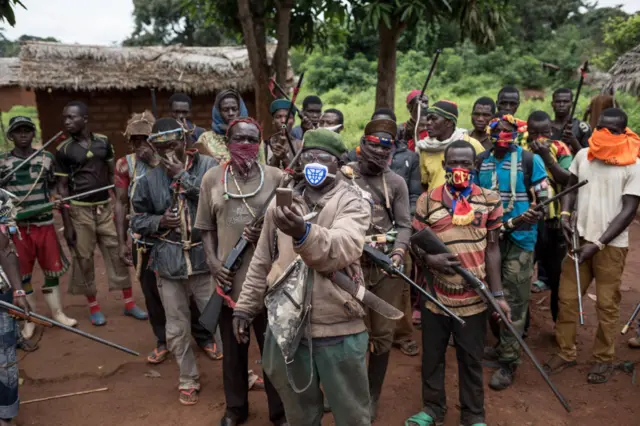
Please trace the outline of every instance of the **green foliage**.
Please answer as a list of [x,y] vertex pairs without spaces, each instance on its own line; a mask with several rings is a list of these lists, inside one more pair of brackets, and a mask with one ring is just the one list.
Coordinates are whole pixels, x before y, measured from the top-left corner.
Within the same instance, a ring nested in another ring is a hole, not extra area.
[[19,55],[21,42],[26,41],[33,41],[56,42],[60,42],[56,38],[52,37],[41,38],[36,36],[24,35],[20,36],[17,40],[13,41],[9,40],[1,33],[2,29],[0,27],[0,57],[16,57]]
[[16,22],[15,17],[15,13],[14,8],[18,6],[22,7],[22,8],[26,9],[23,3],[19,0],[2,0],[0,3],[0,23],[7,22],[10,26],[14,27]]
[[606,70],[613,66],[618,57],[639,44],[640,44],[640,13],[627,17],[618,16],[609,18],[605,23],[603,27],[604,36],[603,41],[606,46],[606,50],[596,59],[596,64]]
[[239,37],[231,37],[214,22],[207,22],[201,11],[196,7],[193,14],[189,13],[188,5],[182,0],[133,0],[134,6],[134,16],[135,28],[132,35],[122,43],[126,46],[161,45],[180,44],[191,46],[212,46],[238,44]]

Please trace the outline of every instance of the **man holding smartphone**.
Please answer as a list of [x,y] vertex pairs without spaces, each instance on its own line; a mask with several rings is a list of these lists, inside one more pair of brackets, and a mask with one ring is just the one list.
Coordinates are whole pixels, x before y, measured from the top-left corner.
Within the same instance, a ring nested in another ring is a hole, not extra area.
[[[241,292],[246,273],[253,256],[254,246],[260,237],[261,227],[250,226],[269,200],[270,195],[280,182],[283,173],[277,168],[262,165],[258,160],[262,132],[259,124],[253,118],[241,118],[229,123],[226,138],[230,161],[209,170],[203,178],[195,226],[203,232],[203,243],[209,269],[218,286],[231,286],[232,290],[221,310],[219,323],[225,355],[223,359],[223,381],[227,407],[225,414],[219,424],[223,426],[233,426],[246,422],[249,414],[248,390],[248,356],[249,342],[239,342],[235,339],[232,326],[233,320],[233,308]],[[270,420],[275,426],[286,423],[283,405],[266,374],[264,380],[269,406]],[[227,270],[223,264],[241,237],[250,243],[236,270]],[[254,317],[253,325],[259,348],[263,347],[267,321],[263,306],[261,312]]]

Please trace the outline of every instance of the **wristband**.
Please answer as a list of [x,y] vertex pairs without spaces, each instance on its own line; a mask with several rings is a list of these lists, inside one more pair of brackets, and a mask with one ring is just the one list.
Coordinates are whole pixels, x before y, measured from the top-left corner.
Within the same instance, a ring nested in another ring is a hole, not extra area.
[[14,297],[26,297],[26,292],[23,290],[15,290],[14,293]]
[[306,221],[305,228],[306,228],[305,233],[301,239],[299,240],[295,240],[294,238],[294,245],[296,248],[301,246],[305,241],[309,234],[311,226],[311,223],[307,222]]
[[495,298],[499,298],[504,297],[504,291],[500,290],[501,291],[492,292],[493,297]]
[[600,251],[605,250],[603,249],[607,246],[606,245],[602,243],[598,240],[597,239],[594,243],[599,249]]
[[571,217],[572,215],[572,213],[567,211],[562,211],[560,214],[560,216],[566,216]]

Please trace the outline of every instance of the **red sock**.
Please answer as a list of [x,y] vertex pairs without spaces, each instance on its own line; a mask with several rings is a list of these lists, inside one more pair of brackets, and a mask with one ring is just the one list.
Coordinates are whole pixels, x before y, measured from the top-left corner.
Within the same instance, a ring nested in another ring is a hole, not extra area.
[[132,288],[126,288],[122,290],[123,295],[125,304],[125,309],[128,310],[133,309],[135,306],[135,301],[133,300],[132,293]]
[[90,313],[93,314],[100,312],[100,307],[97,301],[95,296],[87,296],[87,299],[89,303]]

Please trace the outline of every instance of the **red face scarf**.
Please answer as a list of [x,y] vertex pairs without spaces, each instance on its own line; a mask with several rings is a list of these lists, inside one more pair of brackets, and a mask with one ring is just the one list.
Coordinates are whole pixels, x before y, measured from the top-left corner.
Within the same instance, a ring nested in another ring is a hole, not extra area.
[[595,131],[589,141],[589,145],[588,160],[591,161],[596,158],[610,165],[624,166],[634,164],[639,155],[640,149],[640,139],[637,134],[632,131],[627,127],[624,133],[617,135],[612,134],[609,129],[604,128]]
[[227,146],[230,154],[230,161],[233,169],[238,170],[240,174],[247,175],[249,171],[257,159],[260,146],[259,144],[245,143],[232,143]]

